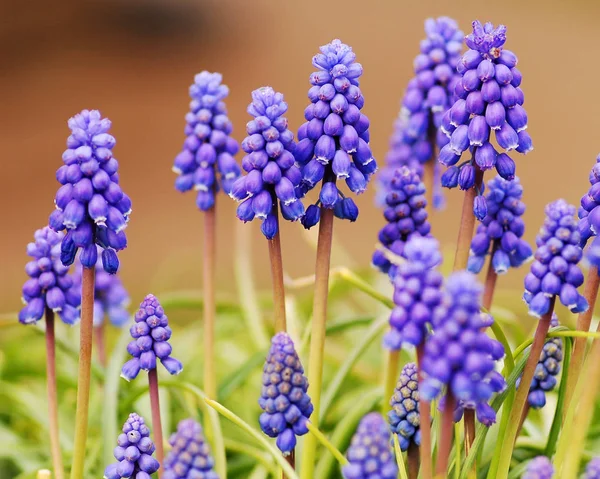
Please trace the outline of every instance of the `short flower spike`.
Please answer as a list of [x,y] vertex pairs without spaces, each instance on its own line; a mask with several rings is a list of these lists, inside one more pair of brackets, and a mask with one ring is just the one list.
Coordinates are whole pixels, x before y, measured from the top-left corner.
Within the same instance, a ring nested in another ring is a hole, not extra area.
[[27,244],[27,254],[33,259],[26,265],[25,270],[30,279],[25,282],[22,289],[22,298],[25,305],[19,313],[19,321],[24,324],[33,324],[43,317],[46,307],[55,312],[65,324],[73,325],[80,321],[81,285],[77,276],[68,274],[68,267],[63,265],[60,259],[60,243],[65,238],[62,232],[57,233],[48,227],[35,231],[34,242]]
[[398,434],[399,444],[402,451],[406,451],[412,442],[419,447],[421,441],[420,424],[420,417],[418,407],[419,400],[418,383],[418,371],[415,363],[408,363],[403,368],[390,402],[391,409],[388,413],[388,420],[392,434]]
[[83,267],[90,268],[96,265],[98,253],[97,245],[102,248],[101,258],[105,270],[110,274],[117,273],[119,262],[116,252],[128,246],[124,230],[127,225],[131,211],[131,201],[119,186],[118,163],[114,157],[112,150],[116,142],[115,138],[107,132],[111,129],[111,121],[101,116],[98,110],[84,110],[67,121],[72,134],[67,138],[67,149],[63,154],[64,165],[57,170],[56,177],[61,185],[55,196],[55,211],[50,215],[49,226],[56,231],[68,230],[62,240],[60,259],[65,266],[71,265],[75,260],[78,249],[82,249],[80,260]]
[[597,456],[591,459],[588,463],[586,467],[583,479],[600,479],[600,457]]
[[530,461],[525,472],[521,477],[524,479],[552,479],[554,475],[554,468],[551,463],[549,459],[545,456],[538,456]]
[[188,479],[192,478],[205,479],[220,479],[214,469],[214,461],[211,455],[210,448],[204,436],[202,428],[200,424],[191,418],[180,421],[177,428],[177,432],[170,437],[169,442],[172,448],[164,460],[163,468],[164,470],[163,479]]

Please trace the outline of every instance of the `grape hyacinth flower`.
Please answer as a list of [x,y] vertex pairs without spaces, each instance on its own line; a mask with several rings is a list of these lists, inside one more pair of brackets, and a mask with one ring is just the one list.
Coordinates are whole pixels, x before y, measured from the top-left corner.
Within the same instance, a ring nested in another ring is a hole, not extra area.
[[[234,182],[241,174],[240,168],[233,156],[240,150],[237,141],[230,136],[233,128],[223,100],[229,95],[229,88],[222,84],[222,74],[203,71],[194,77],[194,84],[190,86],[189,93],[191,98],[190,109],[185,118],[186,124],[184,131],[186,137],[182,150],[175,159],[173,169],[178,176],[175,182],[176,189],[183,193],[192,189],[197,190],[196,203],[200,210],[207,211],[215,205],[215,195],[221,187],[228,195]],[[220,176],[217,181],[217,170]]]
[[[544,407],[546,403],[546,392],[553,390],[557,383],[557,377],[560,371],[560,364],[563,358],[562,339],[555,337],[547,340],[544,344],[542,353],[537,364],[531,384],[528,397],[528,403],[531,408],[536,409],[540,409]],[[557,314],[553,313],[550,326],[555,327],[559,326]],[[516,383],[519,388],[520,379]]]
[[583,479],[600,479],[600,457],[597,456],[593,458],[588,462]]
[[499,175],[488,182],[489,191],[486,196],[487,211],[471,243],[470,255],[468,265],[468,271],[475,273],[479,273],[483,267],[487,256],[491,255],[491,264],[496,274],[505,274],[510,267],[518,267],[532,257],[532,249],[522,237],[526,228],[522,216],[526,208],[522,200],[523,189],[517,176],[511,181],[506,180]]
[[319,205],[327,209],[332,209],[338,218],[356,221],[358,214],[358,209],[351,198],[347,198],[339,191],[335,180],[345,180],[347,187],[355,194],[363,193],[370,178],[377,168],[376,162],[372,155],[369,143],[369,120],[361,111],[364,104],[364,98],[359,87],[359,78],[362,74],[362,65],[355,62],[356,55],[349,46],[336,39],[320,48],[321,53],[314,56],[312,63],[318,70],[310,75],[311,87],[308,94],[311,103],[305,110],[304,114],[306,121],[298,130],[298,143],[295,150],[295,160],[302,168],[302,180],[297,189],[298,196],[302,196],[322,182],[318,203],[308,207],[302,222],[307,229],[317,224],[320,218]]
[[352,439],[346,454],[349,463],[342,468],[343,479],[366,479],[370,478],[395,479],[398,474],[398,468],[390,446],[390,433],[389,428],[384,419],[379,413],[371,412],[362,418]]
[[549,459],[545,456],[538,456],[530,461],[525,472],[521,477],[524,479],[551,479],[554,475],[554,468],[552,464]]
[[578,211],[578,219],[579,217],[578,229],[581,236],[581,246],[584,248],[590,238],[598,236],[600,229],[600,202],[600,154],[596,157],[596,162],[590,172],[589,177],[590,187],[586,193],[581,199]]
[[155,450],[155,446],[150,437],[150,430],[142,417],[135,413],[131,413],[123,426],[122,431],[117,440],[117,446],[114,450],[114,456],[118,462],[110,465],[105,469],[104,475],[104,479],[119,479],[123,478],[150,479],[153,474],[159,469],[160,465],[158,461],[152,456]]
[[191,418],[180,421],[177,428],[177,432],[172,435],[169,440],[172,448],[165,458],[163,466],[164,471],[162,479],[186,479],[190,478],[215,479],[219,479],[219,477],[213,468],[214,462],[210,451],[210,447],[204,436],[202,428],[200,424]]
[[[515,174],[515,163],[508,153],[514,150],[524,155],[533,149],[531,137],[527,132],[527,115],[523,106],[524,96],[520,86],[523,74],[516,68],[517,56],[503,47],[506,41],[506,28],[503,24],[496,28],[490,23],[482,24],[478,21],[473,21],[473,32],[464,38],[469,49],[461,58],[456,68],[462,78],[457,82],[455,90],[458,99],[442,119],[441,129],[449,139],[449,143],[440,150],[439,161],[448,167],[442,178],[442,185],[449,188],[459,187],[464,190],[474,188],[476,181],[476,170],[484,171],[495,168],[500,176],[511,181]],[[474,213],[481,221],[485,200],[481,197],[482,191],[477,191],[479,205],[474,204]],[[461,155],[468,149],[470,157],[465,163],[457,165]],[[502,151],[498,152],[490,141],[494,130],[496,142]]]
[[525,291],[523,298],[528,305],[530,314],[537,317],[541,317],[549,311],[552,298],[558,296],[562,304],[575,313],[586,311],[588,307],[587,301],[576,289],[584,283],[584,277],[578,264],[582,257],[582,250],[580,246],[580,236],[574,216],[576,208],[568,204],[565,200],[560,199],[547,205],[545,209],[546,216],[544,224],[536,238],[537,250],[534,255],[535,259],[531,266],[531,271],[525,278]]
[[436,268],[442,261],[437,240],[430,238],[413,237],[408,241],[404,250],[406,261],[398,265],[393,279],[394,291],[393,298],[395,306],[390,315],[390,330],[384,338],[384,345],[391,350],[399,350],[404,342],[416,346],[422,345],[425,341],[435,308],[439,306],[442,301],[443,295],[442,289],[443,277]]
[[80,317],[79,309],[81,302],[80,282],[75,275],[68,274],[68,266],[64,266],[60,260],[60,244],[64,237],[62,232],[55,232],[47,226],[34,232],[34,242],[29,243],[27,247],[27,255],[34,259],[27,263],[25,270],[30,278],[24,284],[22,290],[22,298],[25,305],[19,313],[19,321],[24,324],[34,324],[42,318],[47,307],[58,315],[65,324],[74,325],[79,321]]
[[390,405],[392,408],[388,413],[388,420],[392,433],[398,435],[399,444],[402,451],[406,451],[411,443],[420,446],[420,419],[418,405],[419,401],[418,382],[418,371],[415,363],[407,363],[402,370],[393,395],[390,400]]
[[301,170],[296,166],[293,153],[295,148],[293,134],[288,128],[288,119],[283,116],[288,108],[282,94],[274,91],[272,87],[262,87],[252,92],[252,102],[246,110],[255,118],[247,124],[247,136],[242,143],[243,150],[247,153],[241,163],[247,174],[236,181],[230,193],[231,197],[240,202],[237,211],[238,218],[245,222],[258,218],[262,220],[261,230],[266,238],[272,240],[278,232],[278,200],[284,218],[291,221],[296,221],[304,215],[304,206],[297,196],[296,189],[301,183]]
[[57,170],[56,177],[61,185],[55,196],[55,211],[50,215],[49,224],[54,231],[68,230],[61,242],[61,261],[66,266],[71,265],[74,261],[79,248],[83,249],[79,259],[84,268],[91,268],[96,265],[98,254],[97,245],[102,248],[101,258],[105,270],[110,274],[117,273],[119,262],[116,252],[123,249],[128,245],[124,231],[131,212],[131,201],[119,186],[118,163],[113,156],[112,149],[115,144],[115,138],[108,133],[112,123],[106,118],[102,118],[98,110],[84,110],[67,121],[72,134],[67,138],[67,149],[63,154],[64,165]]
[[150,293],[144,299],[135,315],[135,322],[129,330],[133,339],[127,346],[127,351],[134,357],[123,365],[121,376],[128,381],[135,379],[141,370],[151,371],[156,369],[158,359],[171,375],[178,375],[183,369],[181,362],[171,356],[172,348],[168,341],[171,336],[171,329],[168,325],[168,319],[157,298]]
[[261,429],[269,437],[276,438],[277,447],[285,454],[289,453],[296,447],[296,437],[308,433],[307,423],[313,411],[313,406],[310,398],[307,393],[308,387],[308,381],[304,374],[304,370],[294,346],[293,342],[286,332],[279,332],[272,339],[272,344],[263,369],[262,386],[261,396],[258,402],[263,412],[259,419]]
[[[380,243],[393,254],[404,257],[405,244],[413,237],[428,237],[431,229],[426,208],[425,187],[418,174],[407,167],[402,167],[395,172],[390,184],[390,188],[386,196],[386,208],[384,212],[384,216],[388,223],[380,230],[378,237]],[[382,251],[376,250],[372,258],[372,264],[381,271],[389,274],[393,278],[396,269]]]
[[420,395],[430,402],[441,393],[443,386],[454,397],[462,408],[475,409],[478,420],[487,427],[496,422],[496,413],[488,403],[494,393],[500,393],[506,386],[504,378],[494,369],[495,363],[504,356],[504,349],[501,343],[487,336],[483,329],[489,325],[493,318],[480,312],[482,288],[473,274],[465,271],[457,271],[447,278],[444,303],[435,309],[433,321],[434,334],[426,342],[422,368],[425,374],[425,379],[420,388]]

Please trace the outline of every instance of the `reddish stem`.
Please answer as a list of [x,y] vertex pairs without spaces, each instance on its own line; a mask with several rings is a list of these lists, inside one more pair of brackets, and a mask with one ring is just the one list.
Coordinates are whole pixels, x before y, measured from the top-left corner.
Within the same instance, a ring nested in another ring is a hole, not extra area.
[[[164,457],[164,451],[163,436],[160,409],[160,405],[158,381],[157,371],[155,367],[148,372],[150,401],[151,402],[152,424],[154,435],[154,441],[156,449],[156,454],[158,462],[162,465]],[[157,476],[162,477],[162,468],[160,468]]]
[[[432,470],[431,443],[431,418],[430,403],[421,396],[419,398],[420,432],[421,430],[420,460],[423,479],[431,479],[433,474]],[[424,354],[424,344],[417,346],[417,360],[418,366],[419,388],[422,383],[423,379],[423,372],[421,367]]]
[[279,226],[279,213],[277,203],[277,199],[274,202],[274,210],[277,223],[277,233],[268,243],[269,254],[271,266],[271,271],[273,291],[274,310],[275,322],[275,332],[286,331],[286,323],[285,294],[283,272],[282,256]]
[[475,217],[473,211],[473,206],[475,198],[482,185],[483,179],[483,172],[480,168],[476,167],[475,180],[475,184],[473,188],[466,190],[463,203],[459,233],[458,237],[453,271],[462,270],[466,269],[468,262],[470,247],[475,225]]
[[446,399],[442,415],[441,426],[441,435],[439,445],[436,468],[436,474],[445,477],[447,473],[449,455],[451,450],[454,426],[454,411],[456,406],[456,402],[454,397],[450,390],[446,393]]
[[215,315],[216,310],[215,299],[215,287],[216,235],[216,227],[215,206],[204,212],[204,243],[203,266],[203,288],[204,306],[203,310],[204,316],[204,349],[203,353],[204,359],[204,388],[205,392],[209,398],[216,398],[217,393],[216,389],[215,354],[214,346],[215,340]]
[[97,351],[99,361],[102,367],[106,368],[107,362],[106,350],[105,341],[105,323],[103,322],[100,326],[94,327],[94,331],[93,334]]
[[[285,456],[286,461],[289,463],[293,470],[294,468],[295,470],[295,462],[296,464],[295,457],[295,449],[293,449],[289,454]],[[282,472],[282,479],[286,479],[286,477],[287,477],[283,471]]]
[[420,462],[419,451],[419,447],[413,442],[411,442],[408,448],[407,453],[408,475],[408,479],[418,479],[419,470]]

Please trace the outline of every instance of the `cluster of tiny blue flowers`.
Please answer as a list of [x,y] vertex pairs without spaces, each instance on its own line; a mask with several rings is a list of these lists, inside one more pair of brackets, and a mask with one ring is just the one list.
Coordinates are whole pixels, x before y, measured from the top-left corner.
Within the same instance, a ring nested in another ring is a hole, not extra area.
[[600,457],[594,457],[588,462],[583,479],[600,479]]
[[261,395],[258,402],[263,412],[259,419],[260,426],[263,432],[270,437],[277,438],[276,443],[278,448],[284,453],[290,453],[296,446],[296,437],[308,433],[307,423],[313,411],[313,406],[310,398],[307,393],[308,387],[308,381],[304,374],[304,370],[294,346],[293,342],[287,333],[281,332],[273,336],[271,347],[265,363],[263,371]]
[[72,134],[67,138],[67,148],[62,157],[65,164],[57,170],[56,177],[61,186],[55,196],[55,210],[49,217],[49,226],[56,231],[68,230],[62,240],[60,260],[67,266],[73,263],[79,248],[83,248],[79,260],[86,269],[95,266],[98,256],[97,244],[102,248],[102,263],[108,274],[114,274],[118,270],[119,262],[116,252],[127,247],[127,240],[124,232],[131,212],[131,201],[119,186],[118,163],[113,156],[112,149],[115,144],[115,138],[108,133],[112,123],[106,118],[102,118],[98,110],[84,110],[67,121]]
[[524,473],[521,477],[523,479],[552,479],[554,472],[554,468],[549,458],[545,456],[537,456],[529,462],[528,466]]
[[[523,107],[524,95],[520,87],[522,75],[516,67],[517,61],[515,54],[503,48],[506,38],[506,27],[501,25],[496,28],[490,23],[483,25],[478,21],[473,21],[473,34],[466,35],[465,41],[469,49],[458,62],[457,70],[462,77],[456,84],[455,92],[458,99],[443,118],[441,128],[451,141],[440,150],[439,161],[449,167],[442,177],[442,185],[449,188],[459,187],[465,190],[474,187],[476,168],[484,171],[495,167],[501,177],[511,181],[515,174],[515,162],[505,153],[513,150],[525,154],[533,149],[531,138],[527,132],[527,115]],[[499,153],[489,141],[493,129],[498,146],[507,152]],[[471,158],[466,162],[457,166],[462,153],[470,149]]]
[[552,298],[558,296],[562,304],[575,313],[586,311],[588,307],[587,301],[576,289],[584,283],[584,276],[578,264],[582,257],[582,250],[580,246],[580,236],[574,216],[575,212],[575,207],[568,204],[565,200],[560,199],[547,205],[545,209],[546,216],[544,224],[536,238],[537,248],[530,271],[525,278],[524,284],[525,290],[523,298],[528,305],[530,314],[537,317],[541,317],[549,311]]
[[[427,201],[425,197],[425,187],[417,173],[407,167],[400,167],[395,173],[390,183],[388,192],[386,196],[386,207],[384,211],[384,216],[388,223],[380,231],[378,237],[380,243],[388,250],[397,256],[403,256],[406,243],[411,237],[427,237],[430,233],[431,227],[426,209]],[[372,258],[372,264],[381,271],[389,274],[393,278],[395,268],[383,251],[376,250]]]
[[398,265],[393,280],[394,289],[393,298],[395,306],[390,315],[390,331],[384,336],[384,345],[390,350],[399,350],[404,342],[416,346],[422,345],[428,335],[428,328],[431,324],[434,310],[441,304],[443,297],[442,287],[443,277],[440,272],[435,269],[442,261],[438,243],[434,238],[427,238],[413,237],[407,244],[404,250],[406,261]]
[[150,437],[150,431],[143,418],[135,413],[131,413],[123,426],[122,431],[117,440],[117,446],[114,450],[114,456],[119,462],[109,465],[105,470],[104,475],[104,479],[119,479],[123,478],[150,479],[153,474],[158,470],[160,466],[158,462],[152,455],[155,450],[155,447]]
[[[106,316],[114,326],[121,327],[125,325],[129,319],[129,314],[126,308],[131,300],[118,275],[108,274],[104,269],[99,258],[95,270],[94,297],[93,326],[97,327],[101,326]],[[81,268],[77,268],[75,273],[78,283],[81,283]]]
[[180,421],[177,428],[177,432],[170,437],[169,442],[172,448],[164,459],[163,468],[163,479],[219,479],[219,477],[213,468],[214,461],[211,455],[210,448],[204,436],[201,425],[191,418]]
[[168,319],[157,298],[150,293],[144,299],[135,315],[135,322],[129,330],[133,339],[127,346],[127,350],[133,358],[123,365],[121,376],[129,381],[135,378],[142,369],[148,371],[157,368],[157,357],[171,375],[178,375],[183,369],[181,362],[171,356],[172,348],[168,341],[173,333],[168,325]]
[[342,469],[342,474],[345,479],[395,479],[398,474],[398,469],[390,444],[390,430],[384,419],[379,413],[371,412],[362,418],[348,448],[346,455],[348,462]]
[[421,441],[420,424],[420,417],[418,407],[419,400],[418,383],[418,371],[415,363],[409,363],[404,366],[390,402],[391,409],[388,413],[388,421],[390,425],[392,433],[398,435],[399,444],[402,451],[406,451],[412,442],[419,447]]
[[72,325],[78,322],[80,318],[79,308],[81,303],[81,285],[76,276],[68,274],[68,266],[64,266],[60,260],[60,243],[64,237],[63,233],[53,231],[48,226],[34,232],[34,242],[29,243],[27,247],[27,255],[33,258],[25,267],[25,271],[30,278],[24,284],[22,290],[22,298],[25,305],[19,313],[19,321],[24,324],[30,324],[38,321],[43,317],[46,307],[58,314],[62,321],[67,324]]
[[242,143],[242,148],[247,154],[242,161],[242,166],[248,174],[238,179],[233,185],[230,196],[240,202],[237,211],[238,218],[245,222],[258,218],[262,220],[261,230],[267,239],[271,239],[278,233],[278,214],[277,201],[279,200],[282,215],[286,220],[295,221],[303,217],[305,211],[302,202],[298,199],[296,189],[300,184],[302,175],[300,169],[296,166],[293,153],[295,146],[292,133],[288,128],[287,118],[283,116],[288,107],[281,93],[277,93],[270,87],[263,87],[252,92],[252,102],[246,110],[255,118],[247,124],[247,136]]
[[[544,407],[546,403],[546,392],[553,390],[557,383],[557,377],[560,371],[560,364],[563,358],[562,341],[560,338],[550,338],[545,343],[534,373],[528,396],[528,402],[531,407],[535,409],[539,409]],[[558,327],[558,318],[554,312],[551,321],[551,327]],[[520,377],[516,385],[519,387],[520,381]]]
[[525,230],[525,224],[522,218],[525,208],[522,198],[523,189],[517,176],[511,182],[498,176],[488,182],[489,191],[486,196],[486,204],[487,210],[483,214],[483,218],[471,243],[470,257],[468,263],[468,270],[474,273],[479,273],[484,265],[487,255],[491,255],[491,264],[497,274],[505,274],[510,267],[518,267],[532,257],[532,250],[530,246],[522,237]]
[[581,237],[581,246],[584,247],[590,238],[595,237],[588,251],[587,258],[592,266],[600,267],[600,241],[597,234],[600,230],[600,192],[600,155],[598,155],[596,161],[589,175],[590,187],[588,191],[581,199],[580,207],[578,211],[579,222],[578,227]]
[[479,421],[487,427],[496,421],[496,413],[488,403],[493,394],[501,392],[506,386],[504,378],[495,369],[495,362],[504,356],[504,348],[499,342],[487,336],[483,329],[489,325],[491,317],[480,312],[482,288],[473,274],[465,271],[459,271],[450,275],[446,283],[446,292],[443,304],[435,310],[433,321],[434,332],[425,344],[425,352],[422,367],[426,377],[420,388],[420,395],[429,401],[437,397],[445,385],[462,408],[475,409]]
[[[186,125],[184,131],[186,137],[182,150],[175,159],[173,171],[179,175],[175,182],[175,188],[183,193],[192,189],[197,190],[196,203],[200,210],[207,211],[215,205],[215,195],[221,187],[228,195],[234,182],[241,174],[240,168],[233,156],[240,150],[237,141],[230,136],[233,128],[223,101],[229,94],[228,86],[222,84],[222,75],[203,71],[195,76],[194,84],[190,86],[189,93],[191,98],[190,111],[185,115]],[[217,181],[217,169],[220,175],[220,182]]]
[[319,222],[320,216],[319,204],[324,208],[333,209],[336,216],[340,218],[355,221],[358,215],[358,209],[352,200],[343,196],[336,186],[336,179],[344,179],[349,189],[354,193],[359,194],[364,192],[370,178],[377,168],[369,144],[369,119],[360,111],[364,104],[364,98],[359,87],[359,79],[363,70],[361,64],[355,62],[356,56],[349,46],[336,39],[320,48],[321,52],[313,57],[312,64],[319,70],[310,75],[311,87],[308,94],[311,103],[305,110],[304,114],[306,121],[298,130],[298,142],[295,152],[295,160],[302,168],[302,179],[297,191],[300,197],[323,181],[317,205],[309,206],[302,221],[305,228],[310,228]]

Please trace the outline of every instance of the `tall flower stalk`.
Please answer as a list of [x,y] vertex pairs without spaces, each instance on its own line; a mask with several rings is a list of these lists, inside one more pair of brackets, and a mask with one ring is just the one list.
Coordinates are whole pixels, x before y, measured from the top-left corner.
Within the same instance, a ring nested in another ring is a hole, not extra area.
[[[317,203],[308,207],[302,222],[307,229],[319,223],[315,278],[315,288],[308,376],[311,384],[311,394],[314,406],[313,423],[318,426],[320,418],[320,402],[321,396],[328,292],[334,217],[356,221],[358,210],[353,200],[343,195],[339,189],[339,180],[344,180],[353,193],[359,194],[365,191],[368,181],[377,168],[369,146],[369,120],[361,111],[364,104],[364,98],[359,87],[359,78],[362,73],[362,65],[355,62],[356,56],[349,46],[336,39],[320,48],[321,52],[313,57],[313,65],[319,70],[310,75],[311,87],[308,94],[311,103],[305,110],[306,123],[299,128],[294,160],[302,167],[302,180],[297,190],[301,196],[322,182]],[[305,441],[302,462],[302,478],[309,478],[313,471],[317,444],[314,435],[309,435]]]
[[[529,356],[521,378],[521,384],[530,385],[546,339],[546,335],[549,329],[556,299],[558,297],[561,303],[573,312],[584,312],[588,307],[587,300],[576,290],[585,281],[578,264],[583,254],[580,245],[580,236],[574,216],[575,208],[563,200],[558,200],[545,207],[546,219],[536,239],[537,248],[531,268],[531,272],[525,278],[525,292],[523,297],[528,305],[530,314],[539,318]],[[497,473],[498,477],[504,477],[508,472],[512,450],[529,393],[529,387],[522,387],[517,389],[503,442]]]
[[74,448],[71,479],[82,479],[87,435],[93,324],[95,267],[99,256],[98,245],[102,251],[101,258],[104,270],[110,274],[115,274],[120,266],[116,252],[128,246],[124,231],[131,212],[131,200],[119,187],[118,162],[113,156],[112,149],[117,141],[108,132],[111,126],[110,120],[102,118],[98,110],[84,110],[67,121],[72,134],[67,138],[67,148],[62,156],[64,164],[57,170],[56,177],[61,185],[55,196],[56,209],[49,217],[49,226],[56,231],[68,230],[61,241],[60,261],[66,266],[72,265],[80,248],[81,252],[79,259],[83,267],[82,280],[80,347]]
[[215,206],[217,192],[222,189],[228,195],[234,182],[240,176],[240,169],[234,158],[239,149],[238,143],[230,136],[233,129],[232,124],[228,117],[224,100],[229,94],[228,86],[222,84],[222,74],[203,71],[195,76],[194,83],[189,87],[190,103],[190,111],[185,115],[186,125],[184,131],[186,137],[182,150],[175,159],[173,169],[178,176],[175,182],[176,189],[183,192],[194,189],[196,193],[196,205],[204,214],[203,292],[204,340],[204,390],[209,397],[215,398],[217,391],[215,364],[215,326],[216,308],[215,297],[216,225]]
[[171,375],[179,375],[183,369],[181,362],[171,356],[172,348],[169,342],[172,332],[168,324],[168,319],[158,299],[150,293],[144,299],[135,315],[135,321],[129,330],[133,340],[127,345],[127,350],[133,358],[126,362],[122,368],[121,376],[128,381],[134,380],[142,369],[148,371],[149,389],[155,442],[158,461],[162,464],[164,457],[164,445],[160,412],[159,391],[157,369],[157,358]]

